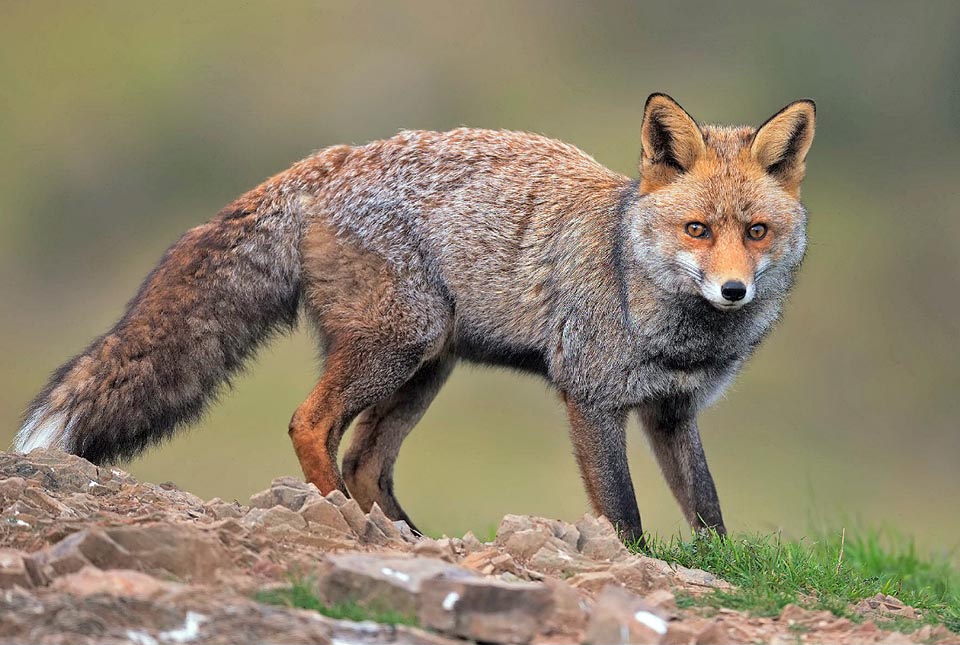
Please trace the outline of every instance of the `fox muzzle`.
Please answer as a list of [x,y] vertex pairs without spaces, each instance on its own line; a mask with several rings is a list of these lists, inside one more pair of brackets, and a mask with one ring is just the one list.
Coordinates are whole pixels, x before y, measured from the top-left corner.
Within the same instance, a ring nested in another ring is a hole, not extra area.
[[740,280],[727,280],[722,282],[710,280],[705,280],[701,286],[702,295],[716,308],[722,310],[735,310],[740,308],[752,301],[756,293],[755,284],[751,283],[746,283]]

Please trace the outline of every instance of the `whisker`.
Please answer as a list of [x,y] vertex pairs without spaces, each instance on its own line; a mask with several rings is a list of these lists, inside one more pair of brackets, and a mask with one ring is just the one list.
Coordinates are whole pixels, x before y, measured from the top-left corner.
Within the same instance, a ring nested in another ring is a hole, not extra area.
[[691,278],[699,285],[703,279],[703,273],[700,268],[687,263],[681,260],[675,260],[675,264],[680,270]]

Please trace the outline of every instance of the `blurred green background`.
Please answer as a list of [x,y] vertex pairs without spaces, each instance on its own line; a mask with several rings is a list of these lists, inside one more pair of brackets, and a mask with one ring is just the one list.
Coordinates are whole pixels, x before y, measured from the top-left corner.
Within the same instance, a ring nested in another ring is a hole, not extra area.
[[[399,5],[287,2],[3,2],[0,45],[0,443],[11,441],[22,409],[55,367],[108,327],[167,245],[239,194],[317,148],[387,137],[401,128],[445,129],[465,125],[535,131],[574,143],[619,172],[635,175],[642,105],[651,91],[669,92],[701,121],[758,124],[789,101],[809,95],[819,103],[818,126],[803,197],[811,214],[809,255],[785,319],[722,401],[703,416],[701,428],[730,529],[805,533],[813,523],[887,525],[916,536],[924,548],[952,550],[959,545],[960,371],[960,162],[960,3],[655,3],[435,3]],[[405,445],[398,467],[397,494],[415,520],[432,533],[487,532],[505,512],[573,518],[587,510],[557,397],[535,378],[463,365]],[[305,328],[270,345],[198,426],[126,466],[143,479],[174,482],[203,496],[242,500],[280,474],[300,474],[285,431],[290,415],[312,387],[318,369],[313,340]],[[630,436],[632,468],[646,528],[662,534],[676,533],[684,523],[634,423]]]

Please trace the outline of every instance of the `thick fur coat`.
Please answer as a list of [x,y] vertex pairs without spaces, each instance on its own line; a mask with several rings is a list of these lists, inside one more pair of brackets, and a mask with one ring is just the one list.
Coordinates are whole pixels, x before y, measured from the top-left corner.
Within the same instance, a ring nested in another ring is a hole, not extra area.
[[[377,502],[390,517],[409,521],[393,494],[393,469],[400,446],[459,359],[515,368],[543,376],[558,390],[568,410],[576,457],[593,507],[619,525],[627,540],[641,537],[642,528],[626,459],[624,429],[628,414],[636,410],[674,494],[693,527],[725,530],[716,493],[700,443],[695,414],[717,397],[777,320],[805,250],[805,213],[798,200],[805,156],[812,140],[815,113],[812,101],[793,102],[758,129],[700,126],[668,96],[656,94],[646,102],[639,180],[613,173],[573,146],[526,133],[464,129],[444,133],[409,131],[359,147],[337,146],[320,151],[241,197],[209,222],[189,231],[169,249],[114,327],[57,371],[29,408],[16,445],[21,450],[54,445],[97,462],[131,456],[197,417],[212,394],[272,332],[295,325],[301,307],[319,331],[326,360],[322,378],[291,420],[289,432],[306,477],[324,492],[337,488],[354,496],[365,509]],[[355,418],[358,430],[340,471],[336,460],[340,437]]]

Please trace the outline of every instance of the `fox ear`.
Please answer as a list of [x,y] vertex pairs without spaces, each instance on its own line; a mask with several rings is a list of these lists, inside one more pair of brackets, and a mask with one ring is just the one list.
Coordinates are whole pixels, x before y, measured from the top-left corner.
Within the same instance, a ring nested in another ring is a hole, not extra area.
[[699,127],[694,119],[675,101],[665,94],[656,93],[649,96],[646,102],[641,130],[642,153],[641,164],[641,193],[647,193],[672,181],[676,176],[689,170],[697,159],[705,150],[705,143]]
[[804,160],[813,140],[815,127],[816,106],[812,100],[804,99],[789,104],[765,122],[756,132],[751,147],[751,154],[767,172],[779,181],[787,191],[793,194],[799,194],[799,188],[804,176],[805,165]]

